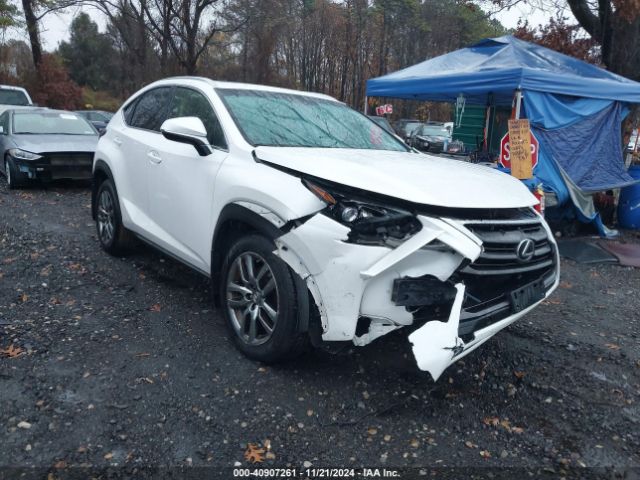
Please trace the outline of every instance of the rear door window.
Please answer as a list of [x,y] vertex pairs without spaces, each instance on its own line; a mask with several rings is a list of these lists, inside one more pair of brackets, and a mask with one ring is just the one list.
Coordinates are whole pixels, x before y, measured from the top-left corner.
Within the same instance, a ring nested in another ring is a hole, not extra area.
[[[130,121],[128,122],[130,126],[155,131],[159,131],[161,125],[166,118],[167,112],[171,97],[171,87],[160,87],[144,93],[137,101]],[[125,120],[128,112],[125,109]]]

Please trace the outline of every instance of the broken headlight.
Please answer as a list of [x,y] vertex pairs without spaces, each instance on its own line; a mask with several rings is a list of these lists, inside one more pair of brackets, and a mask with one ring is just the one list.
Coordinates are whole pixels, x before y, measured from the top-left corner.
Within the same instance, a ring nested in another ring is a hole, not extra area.
[[370,245],[382,245],[395,247],[419,231],[422,226],[414,214],[408,211],[364,201],[351,199],[344,195],[336,192],[329,192],[324,188],[314,183],[304,180],[303,182],[310,191],[327,204],[327,208],[322,212],[334,220],[352,229],[348,236],[348,242]]

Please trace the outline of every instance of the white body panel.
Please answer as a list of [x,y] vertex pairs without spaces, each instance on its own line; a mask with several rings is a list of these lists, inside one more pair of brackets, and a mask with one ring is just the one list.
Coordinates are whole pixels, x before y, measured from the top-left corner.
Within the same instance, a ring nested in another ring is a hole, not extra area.
[[342,184],[420,204],[456,208],[510,208],[532,206],[539,203],[521,182],[510,176],[486,167],[419,153],[372,150],[301,148],[258,147],[255,154],[258,158],[290,169]]
[[[238,205],[268,221],[277,228],[302,219],[275,239],[276,252],[306,283],[320,313],[323,341],[351,341],[361,346],[390,331],[414,323],[412,311],[391,301],[392,287],[396,279],[431,276],[445,282],[464,264],[476,261],[483,250],[483,242],[458,220],[417,215],[422,229],[396,247],[357,244],[348,240],[350,228],[321,213],[327,205],[303,185],[299,176],[309,175],[339,184],[421,205],[460,209],[506,209],[529,208],[538,202],[518,180],[487,168],[419,154],[387,151],[303,148],[254,147],[247,143],[216,91],[217,86],[282,92],[277,88],[215,82],[196,78],[176,78],[157,82],[139,92],[162,85],[180,85],[197,89],[208,98],[222,126],[228,146],[227,150],[213,149],[209,155],[199,156],[193,146],[169,140],[159,133],[126,126],[122,111],[117,112],[98,145],[95,160],[109,165],[118,192],[124,226],[203,273],[210,273],[213,241],[221,212],[228,205]],[[410,336],[418,366],[437,378],[449,364],[467,353],[530,309],[508,317],[476,332],[473,340],[465,344],[457,333],[465,287],[459,284],[448,322],[430,321]],[[356,336],[356,324],[362,316],[372,320],[367,333]],[[557,286],[558,272],[546,296]],[[546,226],[550,245],[556,245]],[[328,98],[321,95],[293,92],[297,94]],[[430,248],[437,243],[446,249]]]

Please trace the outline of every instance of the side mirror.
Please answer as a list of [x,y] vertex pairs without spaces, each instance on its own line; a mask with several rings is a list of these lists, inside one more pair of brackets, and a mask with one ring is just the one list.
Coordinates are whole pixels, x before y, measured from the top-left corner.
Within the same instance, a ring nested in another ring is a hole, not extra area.
[[160,129],[163,136],[169,140],[193,145],[199,155],[204,156],[209,155],[211,152],[208,142],[206,129],[202,121],[196,117],[178,117],[164,121]]

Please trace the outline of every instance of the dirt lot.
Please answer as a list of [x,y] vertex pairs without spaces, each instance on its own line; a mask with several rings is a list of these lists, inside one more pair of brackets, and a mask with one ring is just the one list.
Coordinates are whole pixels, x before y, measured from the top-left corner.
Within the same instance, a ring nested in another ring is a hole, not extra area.
[[640,271],[613,265],[585,266],[563,261],[562,287],[540,308],[449,369],[437,383],[416,368],[405,334],[401,330],[368,346],[336,354],[314,352],[289,365],[266,367],[243,358],[229,342],[221,316],[211,305],[209,281],[146,247],[124,259],[111,258],[99,249],[90,215],[90,196],[87,187],[67,186],[11,192],[0,186],[0,349],[13,345],[25,353],[0,357],[0,467],[49,467],[60,472],[79,466],[247,466],[243,456],[248,442],[271,445],[265,465],[356,467],[521,467],[553,477],[611,473],[589,467],[607,467],[637,475],[640,462]]

